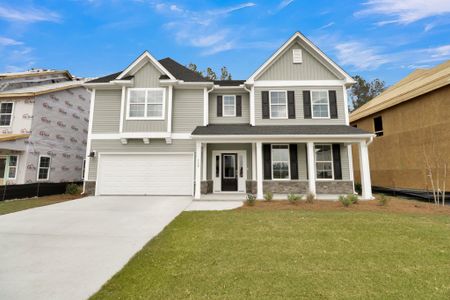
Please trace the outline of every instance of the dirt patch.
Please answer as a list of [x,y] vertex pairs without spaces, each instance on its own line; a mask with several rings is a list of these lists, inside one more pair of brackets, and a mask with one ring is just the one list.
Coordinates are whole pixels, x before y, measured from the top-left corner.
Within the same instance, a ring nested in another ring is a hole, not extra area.
[[285,200],[278,201],[276,200],[268,202],[266,201],[256,201],[256,205],[251,207],[246,205],[238,208],[242,210],[291,210],[320,211],[363,211],[384,212],[407,213],[427,214],[450,215],[450,206],[437,206],[431,203],[422,202],[414,200],[410,200],[396,197],[388,197],[389,201],[387,205],[383,206],[380,205],[378,200],[365,201],[361,201],[348,207],[345,207],[338,201],[317,200],[311,204],[301,201],[297,204],[293,204]]

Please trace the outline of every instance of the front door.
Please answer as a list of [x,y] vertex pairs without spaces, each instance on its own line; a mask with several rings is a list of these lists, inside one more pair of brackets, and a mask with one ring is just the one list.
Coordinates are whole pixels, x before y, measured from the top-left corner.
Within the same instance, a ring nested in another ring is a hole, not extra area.
[[222,191],[238,191],[238,187],[237,166],[237,153],[223,153],[222,156],[222,176],[221,183]]

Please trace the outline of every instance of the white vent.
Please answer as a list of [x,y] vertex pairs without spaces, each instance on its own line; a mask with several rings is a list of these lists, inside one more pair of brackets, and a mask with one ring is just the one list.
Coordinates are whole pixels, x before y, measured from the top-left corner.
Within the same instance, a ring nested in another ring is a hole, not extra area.
[[302,63],[302,50],[300,49],[293,49],[293,63]]

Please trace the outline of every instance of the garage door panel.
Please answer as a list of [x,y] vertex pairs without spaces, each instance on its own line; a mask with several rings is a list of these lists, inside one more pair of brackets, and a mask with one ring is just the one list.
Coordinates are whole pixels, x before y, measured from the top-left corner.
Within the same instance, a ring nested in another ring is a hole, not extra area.
[[193,185],[193,154],[139,154],[135,155],[129,154],[102,154],[99,160],[99,194],[108,195],[120,194],[127,195],[192,195]]

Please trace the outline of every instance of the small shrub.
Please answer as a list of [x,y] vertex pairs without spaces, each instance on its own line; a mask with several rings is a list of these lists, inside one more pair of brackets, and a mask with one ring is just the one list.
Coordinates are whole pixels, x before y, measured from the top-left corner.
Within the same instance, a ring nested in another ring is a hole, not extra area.
[[387,206],[389,201],[389,198],[387,197],[383,194],[381,194],[378,199],[379,205],[383,206]]
[[79,194],[81,193],[80,189],[81,190],[79,185],[73,183],[66,185],[66,192],[64,193],[74,195]]
[[339,200],[343,205],[345,207],[349,207],[352,203],[351,198],[350,200],[348,196],[341,195],[340,197],[339,195]]
[[347,195],[347,198],[350,200],[352,204],[357,204],[359,200],[358,197],[358,195],[354,194],[351,194]]
[[289,193],[291,194],[288,194],[287,198],[290,203],[295,204],[299,204],[297,203],[301,200],[301,196],[293,193]]
[[354,188],[356,193],[360,195],[362,194],[362,188],[361,183],[354,183]]
[[315,194],[311,192],[308,192],[306,196],[306,203],[312,204],[314,202],[315,198]]
[[264,195],[264,199],[267,201],[272,201],[273,199],[273,194],[272,192],[268,192]]
[[246,204],[249,206],[254,206],[256,201],[256,196],[250,193],[248,195],[247,193],[246,200]]

